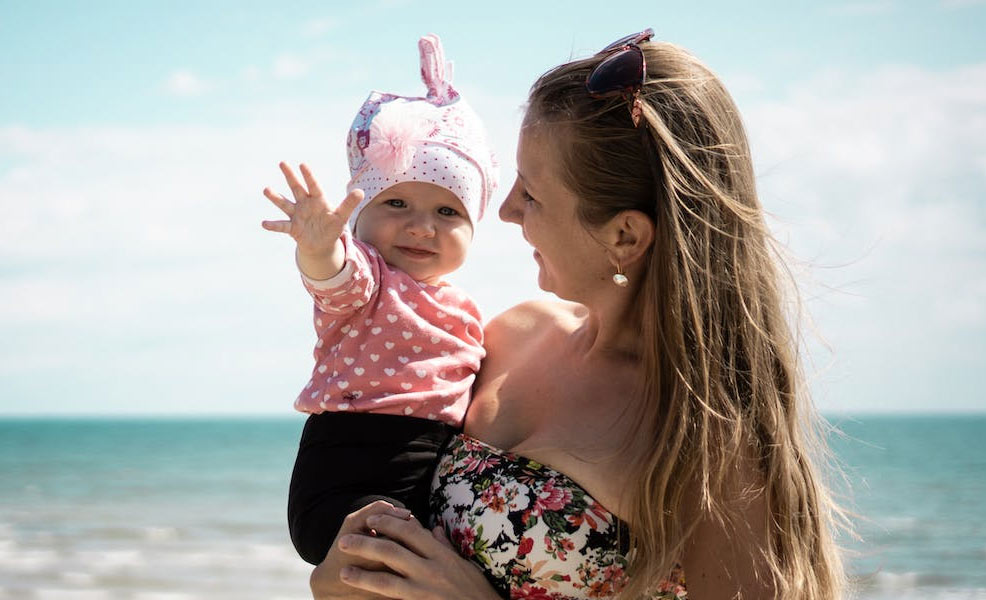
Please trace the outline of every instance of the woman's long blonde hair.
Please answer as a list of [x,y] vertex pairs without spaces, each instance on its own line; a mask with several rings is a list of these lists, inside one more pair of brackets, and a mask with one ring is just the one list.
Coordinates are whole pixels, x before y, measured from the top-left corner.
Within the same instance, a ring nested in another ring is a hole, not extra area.
[[832,532],[841,515],[820,476],[818,451],[826,448],[798,368],[799,342],[790,323],[778,255],[757,196],[749,146],[738,110],[724,86],[704,64],[673,43],[642,42],[648,72],[640,95],[646,126],[634,127],[626,98],[592,99],[585,90],[586,77],[603,57],[597,56],[559,66],[542,76],[531,89],[526,125],[552,128],[565,181],[580,200],[580,220],[592,230],[628,208],[648,214],[657,228],[635,302],[644,376],[638,435],[652,436],[652,451],[636,460],[628,516],[633,550],[629,584],[621,597],[637,598],[671,570],[700,518],[711,518],[728,527],[742,526],[737,509],[737,461],[745,460],[758,468],[768,512],[762,562],[769,572],[762,573],[779,598],[824,599],[841,597],[845,575]]

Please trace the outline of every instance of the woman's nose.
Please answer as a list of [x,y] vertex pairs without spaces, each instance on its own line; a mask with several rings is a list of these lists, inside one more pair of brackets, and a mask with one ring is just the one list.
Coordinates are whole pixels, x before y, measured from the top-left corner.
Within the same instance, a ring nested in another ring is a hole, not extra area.
[[505,222],[521,224],[521,217],[522,213],[521,206],[521,193],[518,187],[519,183],[518,181],[510,191],[500,207],[498,213],[499,218]]

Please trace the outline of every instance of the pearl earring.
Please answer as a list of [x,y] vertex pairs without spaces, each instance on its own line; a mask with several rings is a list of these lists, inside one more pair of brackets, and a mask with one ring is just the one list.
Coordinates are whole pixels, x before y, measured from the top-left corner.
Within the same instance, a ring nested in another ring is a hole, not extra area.
[[618,286],[624,288],[628,286],[629,281],[627,277],[623,274],[621,265],[618,262],[617,267],[617,272],[612,277],[613,282]]

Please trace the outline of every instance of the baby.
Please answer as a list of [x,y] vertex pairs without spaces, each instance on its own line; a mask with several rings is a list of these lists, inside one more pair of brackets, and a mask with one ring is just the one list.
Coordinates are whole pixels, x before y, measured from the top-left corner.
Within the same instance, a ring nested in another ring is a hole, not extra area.
[[317,336],[314,374],[294,403],[296,410],[311,414],[304,427],[289,491],[288,516],[291,538],[301,557],[315,565],[323,560],[345,516],[379,498],[409,509],[421,520],[426,516],[431,474],[443,444],[462,425],[472,385],[484,354],[482,321],[477,307],[468,296],[442,279],[463,264],[473,233],[495,187],[496,165],[478,117],[452,87],[438,37],[430,35],[420,39],[421,74],[428,91],[424,99],[372,92],[353,121],[347,143],[351,177],[346,198],[335,208],[330,207],[310,170],[300,166],[304,184],[284,162],[280,166],[296,201],[264,189],[264,193],[290,220],[263,222],[265,229],[289,234],[297,242],[296,259],[305,286],[314,299],[314,320]]

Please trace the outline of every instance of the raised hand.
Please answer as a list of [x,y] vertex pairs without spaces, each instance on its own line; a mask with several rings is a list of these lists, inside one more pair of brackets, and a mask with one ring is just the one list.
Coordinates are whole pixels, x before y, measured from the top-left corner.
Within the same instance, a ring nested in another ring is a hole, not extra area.
[[332,277],[342,266],[343,254],[338,240],[350,216],[363,198],[363,192],[357,189],[349,193],[337,207],[333,208],[325,198],[321,188],[308,167],[304,164],[299,165],[304,182],[299,181],[292,169],[282,161],[279,166],[294,196],[294,202],[268,188],[264,189],[263,194],[287,216],[287,220],[263,221],[262,225],[266,230],[289,234],[297,242],[299,263],[306,274],[316,279]]

